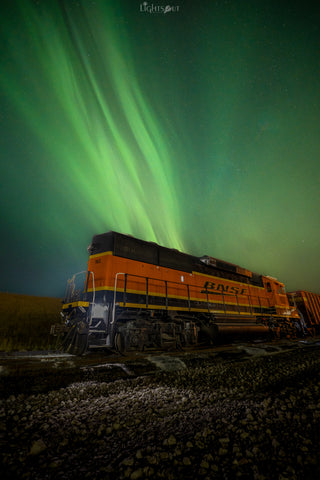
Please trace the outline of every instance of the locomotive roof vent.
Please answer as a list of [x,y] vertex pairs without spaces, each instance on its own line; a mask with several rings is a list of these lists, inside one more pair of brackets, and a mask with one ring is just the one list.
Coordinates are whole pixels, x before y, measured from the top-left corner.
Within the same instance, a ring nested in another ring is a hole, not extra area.
[[277,281],[279,280],[275,277],[271,277],[273,276],[266,275],[265,277],[272,280]]
[[91,255],[99,245],[100,244],[94,243],[90,243],[88,247],[87,246],[87,250],[89,254],[90,255]]
[[201,257],[200,256],[200,261],[205,264],[208,265],[216,267],[216,259],[215,259],[212,257],[205,255]]

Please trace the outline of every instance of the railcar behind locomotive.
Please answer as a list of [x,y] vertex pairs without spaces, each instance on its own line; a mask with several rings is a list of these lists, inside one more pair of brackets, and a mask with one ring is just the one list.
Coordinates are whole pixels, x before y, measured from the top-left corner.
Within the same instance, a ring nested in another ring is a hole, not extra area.
[[53,334],[61,333],[61,346],[64,351],[75,354],[83,354],[86,350],[103,347],[119,351],[178,348],[214,343],[231,336],[271,335],[293,337],[305,328],[303,317],[299,313],[293,296],[289,298],[285,292],[284,284],[271,277],[258,274],[236,265],[208,256],[197,257],[129,236],[112,231],[94,236],[88,250],[90,255],[87,270],[74,275],[69,281],[62,308],[63,324],[52,329]]

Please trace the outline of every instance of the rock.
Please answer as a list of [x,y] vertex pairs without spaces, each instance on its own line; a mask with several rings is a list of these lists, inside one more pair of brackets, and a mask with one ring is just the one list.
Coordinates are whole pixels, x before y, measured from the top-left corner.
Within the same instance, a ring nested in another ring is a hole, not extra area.
[[169,456],[168,452],[163,451],[161,452],[160,453],[160,459],[163,460],[168,460]]
[[167,445],[170,446],[176,445],[177,441],[176,443],[176,437],[175,439],[174,435],[171,434],[167,440]]
[[154,469],[152,467],[146,466],[145,468],[144,466],[143,473],[146,478],[152,478],[154,474]]
[[47,447],[43,440],[41,438],[33,443],[29,453],[29,455],[37,455],[41,453],[47,449]]
[[220,438],[219,441],[222,445],[226,445],[230,442],[230,438],[228,437],[223,437],[225,438]]
[[200,463],[200,467],[204,469],[208,469],[209,467],[209,462],[208,464],[207,460],[202,460],[201,465]]
[[153,465],[157,464],[157,458],[153,455],[151,456],[147,456],[147,459],[148,463]]
[[224,448],[220,448],[218,452],[219,456],[223,456],[227,454],[228,452],[228,450]]
[[124,474],[125,478],[129,478],[131,476],[132,470],[131,468],[127,468],[124,472]]
[[136,480],[142,477],[143,476],[143,472],[142,468],[140,468],[138,469],[133,472],[132,473],[130,477],[131,480]]

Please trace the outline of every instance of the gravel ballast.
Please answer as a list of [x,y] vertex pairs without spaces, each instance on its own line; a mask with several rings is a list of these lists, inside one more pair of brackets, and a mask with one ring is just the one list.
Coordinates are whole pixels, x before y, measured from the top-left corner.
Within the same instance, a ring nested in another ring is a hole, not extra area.
[[320,347],[258,357],[236,363],[200,364],[170,372],[160,370],[155,375],[107,382],[90,380],[72,384],[65,388],[35,395],[13,395],[1,400],[2,479],[30,479],[34,480],[57,479],[130,479],[163,478],[167,480],[181,478],[225,479],[244,478],[262,480],[308,479],[319,478],[320,472],[319,449],[320,441]]

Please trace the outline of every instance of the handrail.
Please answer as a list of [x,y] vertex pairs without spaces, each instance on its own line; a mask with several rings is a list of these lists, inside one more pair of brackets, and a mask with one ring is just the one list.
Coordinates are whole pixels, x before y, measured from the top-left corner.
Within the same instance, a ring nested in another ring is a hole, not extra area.
[[250,296],[252,296],[248,294],[247,297],[248,297],[248,301],[251,315],[253,313],[252,310],[252,306],[250,300]]
[[224,293],[222,292],[223,305],[224,309],[224,314],[226,314],[226,308],[224,296]]
[[76,273],[67,281],[67,285],[65,295],[66,304],[67,303],[71,300],[75,292],[75,282],[76,278],[80,275],[85,274],[87,275],[87,279],[83,281],[85,286],[83,293],[87,293],[90,274],[92,275],[93,283],[93,304],[95,300],[95,290],[94,273],[91,271],[81,271]]
[[127,282],[127,278],[128,274],[126,273],[125,274],[124,285],[124,289],[123,302],[125,306],[126,303],[126,292]]
[[[94,273],[92,271],[88,271],[88,278],[89,280],[90,274],[92,275],[93,289],[92,306],[95,304],[95,284]],[[91,308],[90,318],[89,325],[90,327],[92,323],[93,313],[93,308]],[[88,286],[88,281],[87,284],[86,291]]]
[[168,310],[168,287],[167,289],[168,284],[167,280],[163,281],[165,282],[165,292],[166,298],[165,296],[166,300],[166,310]]
[[117,285],[118,275],[128,275],[122,272],[117,272],[115,276],[115,281],[114,292],[113,305],[112,316],[111,325],[113,325],[115,320],[115,312],[116,294],[116,289]]
[[191,306],[190,297],[190,293],[189,284],[186,284],[188,296],[188,307],[190,313],[191,310]]
[[239,316],[240,314],[240,306],[237,294],[236,297],[238,310]]
[[[149,293],[150,280],[154,280],[156,282],[164,283],[165,291],[165,295],[159,295],[165,298],[165,307],[167,311],[169,305],[168,286],[172,285],[176,285],[180,286],[185,285],[187,289],[187,299],[189,312],[191,309],[190,292],[190,288],[193,288],[197,290],[201,289],[202,293],[206,293],[208,310],[210,314],[210,306],[209,295],[221,296],[222,301],[212,302],[215,303],[222,303],[224,312],[226,312],[228,297],[232,297],[236,298],[238,314],[241,314],[241,307],[239,303],[239,297],[246,297],[248,301],[247,307],[252,315],[254,312],[254,308],[260,309],[260,313],[262,313],[262,305],[261,300],[266,301],[268,305],[264,308],[270,308],[270,299],[267,297],[263,297],[258,295],[230,293],[226,292],[210,292],[199,285],[185,284],[181,282],[169,281],[157,278],[147,277],[141,275],[124,273],[125,272],[119,272],[115,274],[114,297],[111,325],[113,324],[115,319],[115,304],[117,288],[118,278],[119,275],[125,275],[125,283],[123,292],[124,296],[123,301],[125,307],[126,302],[127,282],[127,277],[133,277],[145,279],[145,293],[141,293],[146,296],[146,305],[148,308],[149,302],[150,291]],[[258,301],[258,305],[254,305],[253,300],[255,297]]]
[[92,324],[93,312],[93,306],[95,303],[95,283],[94,272],[90,271],[81,271],[76,273],[68,280],[67,285],[65,296],[65,302],[70,303],[75,300],[75,292],[78,290],[75,290],[76,285],[75,284],[76,277],[81,275],[86,274],[86,279],[83,279],[84,283],[84,291],[82,291],[82,295],[85,295],[83,300],[88,300],[86,295],[88,292],[88,288],[90,275],[92,275],[92,300],[89,304],[91,303],[92,307],[90,310],[90,318],[86,317],[89,319],[89,326],[93,325]]
[[146,308],[148,308],[149,302],[149,298],[148,285],[149,287],[148,283],[148,279],[149,280],[147,276],[146,279]]

